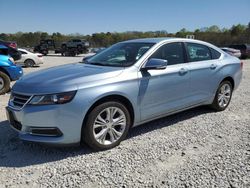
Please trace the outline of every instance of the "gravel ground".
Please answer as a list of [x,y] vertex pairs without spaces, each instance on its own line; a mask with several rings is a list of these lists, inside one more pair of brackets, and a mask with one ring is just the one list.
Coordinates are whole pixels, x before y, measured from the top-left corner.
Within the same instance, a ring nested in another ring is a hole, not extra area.
[[[85,147],[58,148],[23,142],[18,139],[17,135],[8,125],[4,111],[9,95],[0,96],[0,187],[250,187],[250,81],[250,59],[244,63],[244,76],[241,84],[234,94],[229,108],[222,112],[215,112],[205,107],[197,108],[151,122],[131,130],[128,138],[117,147],[111,150],[99,152],[94,152]],[[83,57],[62,57],[50,56],[44,57],[45,63],[39,68],[24,68],[25,73],[60,64],[79,61]]]

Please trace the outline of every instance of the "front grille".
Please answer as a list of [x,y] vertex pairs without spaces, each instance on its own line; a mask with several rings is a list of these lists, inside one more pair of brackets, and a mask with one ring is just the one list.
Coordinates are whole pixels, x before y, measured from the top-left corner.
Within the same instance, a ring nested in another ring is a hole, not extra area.
[[10,103],[11,101],[11,106],[19,108],[22,108],[28,101],[31,97],[32,96],[18,94],[14,93],[12,93],[11,96]]

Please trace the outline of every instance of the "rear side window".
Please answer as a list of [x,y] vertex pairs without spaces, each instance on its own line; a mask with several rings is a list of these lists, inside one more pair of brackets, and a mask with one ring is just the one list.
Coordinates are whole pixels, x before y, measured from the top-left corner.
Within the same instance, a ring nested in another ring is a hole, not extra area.
[[28,54],[25,52],[20,50],[19,52],[21,52],[21,54]]
[[182,43],[178,42],[174,42],[176,43],[172,43],[166,44],[159,48],[151,57],[152,58],[154,58],[163,59],[168,61],[168,65],[172,65],[184,63],[185,62],[184,58],[184,54],[183,47]]
[[189,62],[193,62],[200,61],[210,60],[212,59],[209,48],[207,46],[199,44],[193,43],[187,43],[187,53]]
[[221,55],[221,53],[216,50],[212,48],[210,48],[212,59],[219,59]]

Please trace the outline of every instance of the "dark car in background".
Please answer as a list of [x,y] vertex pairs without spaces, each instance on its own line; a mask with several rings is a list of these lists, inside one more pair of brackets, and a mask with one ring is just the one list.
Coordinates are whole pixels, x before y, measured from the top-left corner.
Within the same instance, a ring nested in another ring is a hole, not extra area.
[[238,58],[242,57],[241,56],[241,51],[237,49],[225,47],[220,48],[227,53]]
[[16,42],[6,41],[0,40],[0,44],[10,47],[15,48],[17,48],[17,43]]
[[[5,50],[3,50],[7,52],[3,52],[1,53],[6,53],[14,59],[15,61],[21,59],[21,53],[16,49],[17,45],[15,42],[9,42],[0,40],[0,45],[6,46],[8,48]],[[7,54],[3,54],[1,55],[5,55]]]
[[241,51],[241,57],[239,58],[245,59],[250,57],[250,44],[235,44],[233,45],[229,45],[229,48],[232,48],[237,49]]

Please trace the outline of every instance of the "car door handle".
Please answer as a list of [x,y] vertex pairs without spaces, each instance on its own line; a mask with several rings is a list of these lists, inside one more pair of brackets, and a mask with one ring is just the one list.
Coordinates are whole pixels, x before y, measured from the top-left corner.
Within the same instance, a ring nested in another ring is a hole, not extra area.
[[179,71],[179,73],[181,76],[186,74],[188,71],[187,69],[183,68],[182,67]]
[[215,64],[211,64],[210,69],[216,69],[217,65]]

